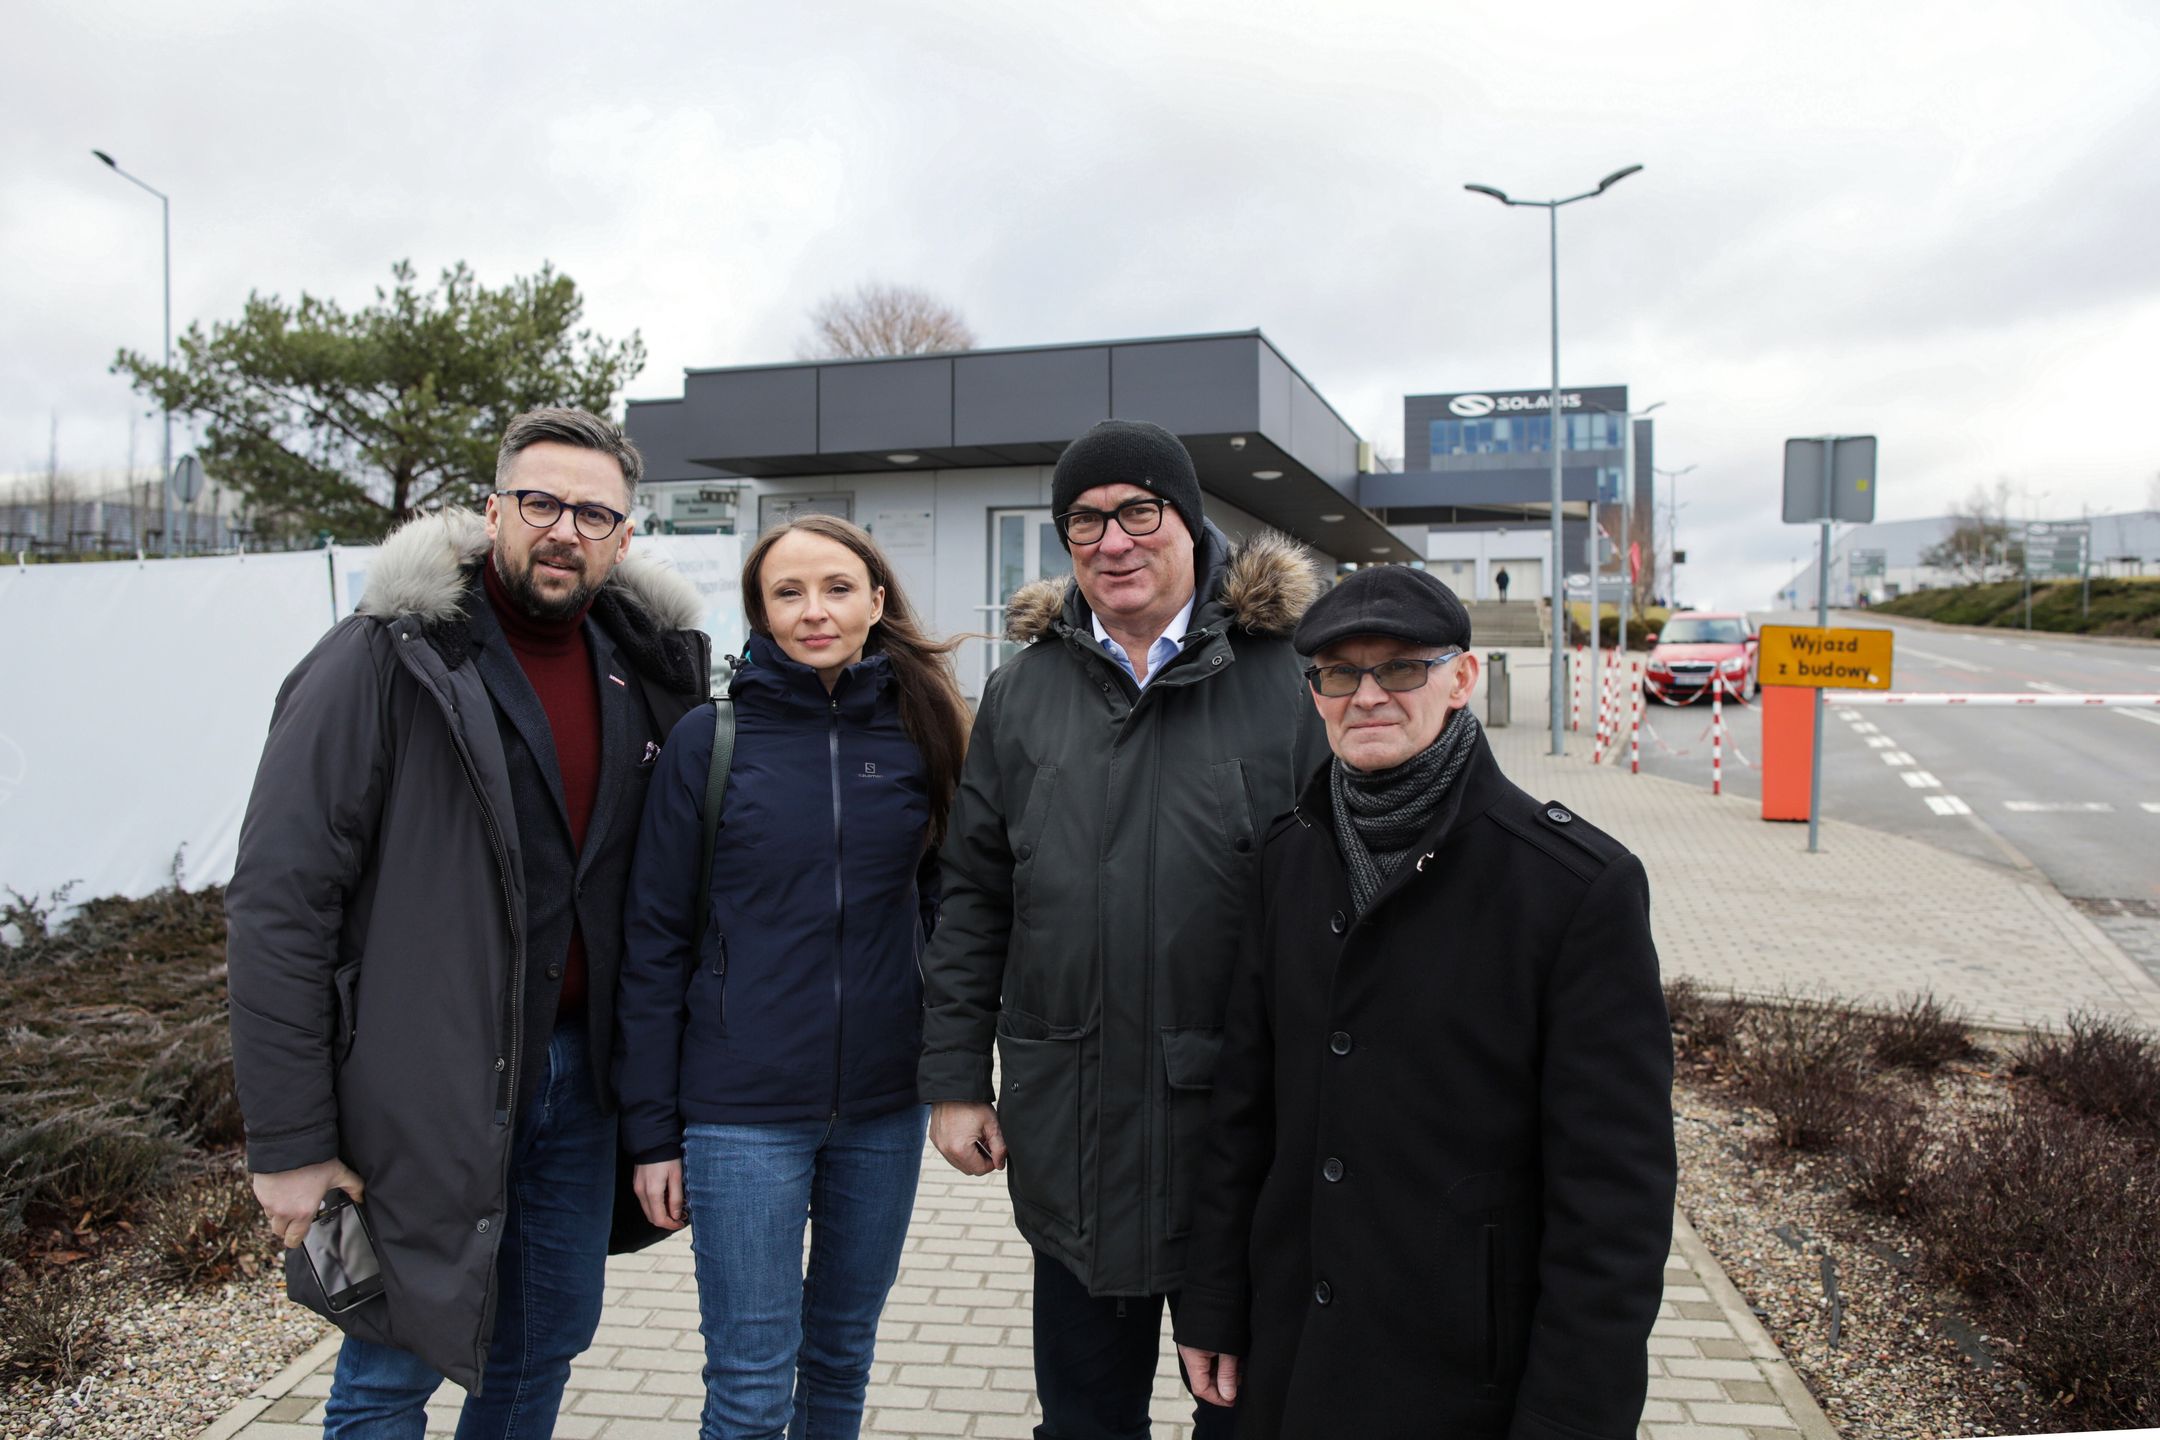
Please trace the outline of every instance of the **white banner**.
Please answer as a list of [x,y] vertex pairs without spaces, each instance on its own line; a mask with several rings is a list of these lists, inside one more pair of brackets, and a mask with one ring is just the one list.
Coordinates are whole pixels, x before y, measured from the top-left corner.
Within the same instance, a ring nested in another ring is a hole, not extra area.
[[[240,824],[277,690],[286,675],[329,626],[357,606],[375,550],[363,547],[308,552],[102,563],[0,566],[0,888],[46,897],[72,881],[74,901],[114,894],[141,896],[166,884],[180,855],[180,878],[190,889],[230,878]],[[638,537],[637,550],[671,561],[704,592],[715,653],[740,651],[745,640],[739,592],[740,540],[725,536]]]

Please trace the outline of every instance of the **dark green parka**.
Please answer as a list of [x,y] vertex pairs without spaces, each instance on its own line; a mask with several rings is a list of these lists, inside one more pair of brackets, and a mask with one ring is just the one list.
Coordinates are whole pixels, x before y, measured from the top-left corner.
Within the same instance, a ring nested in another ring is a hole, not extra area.
[[1010,1156],[1008,1178],[1020,1232],[1037,1248],[1064,1262],[1094,1295],[1146,1295],[1178,1290],[1241,916],[1253,902],[1261,838],[1326,752],[1323,734],[1288,636],[1320,586],[1310,559],[1290,541],[1264,532],[1233,548],[1208,524],[1196,549],[1197,601],[1179,652],[1143,690],[1100,647],[1079,589],[1067,579],[1023,588],[1008,607],[1008,637],[1029,647],[994,672],[984,692],[942,856],[944,895],[940,923],[924,961],[926,1010],[919,1096],[926,1101],[992,1101],[992,1036],[1000,1059],[999,1118]]

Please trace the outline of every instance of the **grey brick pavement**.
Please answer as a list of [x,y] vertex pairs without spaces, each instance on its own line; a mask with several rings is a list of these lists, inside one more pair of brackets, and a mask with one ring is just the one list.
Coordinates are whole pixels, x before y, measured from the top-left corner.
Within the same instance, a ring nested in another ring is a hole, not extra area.
[[[1986,1023],[2019,1027],[2054,1022],[2081,1006],[2160,1026],[2160,984],[2046,883],[1830,819],[1823,824],[1824,854],[1807,856],[1802,828],[1762,823],[1751,803],[1668,780],[1587,764],[1587,743],[1571,736],[1569,757],[1546,756],[1542,675],[1529,652],[1518,661],[1514,713],[1528,722],[1492,733],[1504,769],[1540,798],[1559,799],[1634,848],[1651,874],[1654,924],[1666,972],[1749,994],[1812,986],[1860,1000],[1930,990]],[[865,1433],[881,1436],[1029,1436],[1036,1418],[1030,1357],[1029,1251],[1014,1231],[1002,1185],[958,1177],[930,1153],[906,1256],[882,1324]],[[1832,1440],[1834,1431],[1683,1218],[1678,1218],[1651,1355],[1642,1440]],[[606,1314],[594,1347],[577,1365],[558,1434],[573,1440],[695,1435],[701,1350],[687,1242],[680,1239],[610,1264]],[[204,1433],[206,1440],[299,1440],[316,1435],[336,1346],[334,1335]],[[1153,1406],[1158,1435],[1185,1437],[1190,1411],[1166,1340]],[[458,1393],[446,1386],[431,1412],[431,1434],[451,1430]]]

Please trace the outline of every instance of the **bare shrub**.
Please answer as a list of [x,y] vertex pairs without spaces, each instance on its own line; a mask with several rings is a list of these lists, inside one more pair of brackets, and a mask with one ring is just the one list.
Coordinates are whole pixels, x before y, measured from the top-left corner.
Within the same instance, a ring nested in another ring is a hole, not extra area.
[[251,1278],[268,1270],[275,1246],[243,1164],[235,1160],[217,1166],[195,1182],[176,1186],[152,1203],[140,1234],[151,1274],[159,1280],[192,1287],[221,1283],[236,1277]]
[[1874,1087],[1856,1094],[1848,1124],[1838,1144],[1852,1171],[1851,1195],[1855,1205],[1882,1213],[1903,1214],[1910,1206],[1918,1163],[1927,1137],[1923,1110],[1903,1097]]
[[2084,1114],[2109,1121],[2130,1132],[2160,1138],[2160,1052],[2149,1035],[2113,1019],[2088,1013],[2070,1015],[2066,1035],[2045,1032],[2032,1038],[2014,1055],[2014,1073],[2028,1075],[2052,1096]]
[[1746,1009],[1744,1002],[1734,998],[1710,995],[1699,988],[1693,980],[1683,977],[1665,982],[1664,992],[1670,1025],[1682,1050],[1701,1057],[1723,1052],[1729,1045]]
[[1785,996],[1776,1002],[1748,1006],[1730,1045],[1735,1075],[1746,1098],[1771,1113],[1775,1142],[1790,1150],[1816,1150],[1836,1140],[1854,1113],[1862,1083],[1866,1050],[1864,1021],[1849,1007],[1821,999]]
[[0,1296],[0,1364],[13,1372],[41,1377],[63,1386],[72,1384],[96,1361],[105,1344],[104,1322],[98,1312],[96,1287],[83,1266],[53,1269],[35,1277],[17,1277]]
[[1874,1018],[1871,1053],[1878,1064],[1928,1073],[1949,1062],[1973,1054],[1976,1048],[1962,1013],[1944,1006],[1929,993],[1907,998],[1896,1011]]
[[1988,1307],[1994,1331],[2017,1338],[2013,1359],[2064,1408],[2103,1427],[2160,1425],[2160,1147],[2113,1132],[2106,1123],[2035,1096],[1954,1136],[1920,1180],[1914,1214],[1930,1269]]

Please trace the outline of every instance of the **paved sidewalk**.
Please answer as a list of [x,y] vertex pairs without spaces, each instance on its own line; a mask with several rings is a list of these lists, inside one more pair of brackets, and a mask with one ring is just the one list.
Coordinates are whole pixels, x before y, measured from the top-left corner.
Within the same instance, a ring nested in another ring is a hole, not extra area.
[[1665,973],[1750,995],[1816,989],[1854,1000],[1884,1002],[1925,991],[1963,1008],[1976,1023],[2012,1028],[2059,1025],[2072,1010],[2092,1010],[2160,1030],[2160,983],[2036,871],[2010,871],[1832,818],[1820,822],[1821,854],[1806,853],[1806,825],[1764,822],[1757,803],[1734,796],[1711,797],[1707,760],[1697,786],[1627,771],[1624,745],[1613,763],[1590,765],[1591,734],[1568,734],[1566,757],[1551,758],[1545,719],[1546,678],[1534,652],[1513,652],[1515,725],[1489,732],[1503,770],[1538,798],[1558,800],[1622,841],[1642,858],[1651,881],[1653,924]]
[[[875,1437],[1029,1437],[1040,1416],[1032,1391],[1029,1250],[1014,1230],[1002,1182],[969,1181],[929,1151],[902,1272],[883,1316],[864,1434]],[[1678,1217],[1660,1314],[1650,1342],[1649,1395],[1641,1440],[1835,1440],[1835,1432],[1684,1219]],[[569,1440],[694,1436],[699,1409],[701,1348],[688,1243],[680,1236],[643,1253],[610,1261],[606,1311],[594,1347],[576,1367],[556,1435]],[[201,1440],[314,1440],[338,1347],[334,1334],[202,1434]],[[1193,1404],[1180,1387],[1166,1336],[1153,1407],[1156,1436],[1186,1438]],[[460,1393],[447,1384],[430,1407],[428,1433],[452,1432]]]
[[[1816,986],[1851,998],[1887,998],[1926,989],[1991,1025],[2058,1023],[2071,1008],[2094,1008],[2160,1026],[2160,986],[2047,884],[1834,820],[1823,824],[1823,854],[1806,855],[1804,828],[1762,823],[1753,804],[1671,781],[1588,764],[1588,739],[1570,735],[1568,757],[1548,757],[1538,655],[1524,651],[1516,666],[1515,725],[1491,734],[1504,769],[1540,798],[1561,800],[1641,854],[1652,879],[1654,927],[1667,973],[1751,994]],[[1036,1419],[1030,1356],[1030,1253],[1013,1229],[1003,1185],[960,1178],[930,1153],[899,1282],[884,1315],[865,1433],[882,1436],[1029,1436]],[[1833,1440],[1835,1432],[1685,1221],[1679,1218],[1653,1340],[1643,1440]],[[577,1366],[558,1434],[565,1437],[693,1436],[700,1402],[700,1349],[688,1244],[680,1239],[610,1264],[607,1312],[593,1350]],[[316,1435],[336,1348],[334,1335],[205,1433],[205,1440],[299,1440]],[[1153,1405],[1158,1436],[1186,1436],[1190,1412],[1166,1342]],[[458,1394],[447,1386],[431,1411],[431,1433],[449,1432]]]

